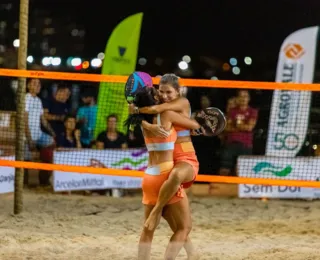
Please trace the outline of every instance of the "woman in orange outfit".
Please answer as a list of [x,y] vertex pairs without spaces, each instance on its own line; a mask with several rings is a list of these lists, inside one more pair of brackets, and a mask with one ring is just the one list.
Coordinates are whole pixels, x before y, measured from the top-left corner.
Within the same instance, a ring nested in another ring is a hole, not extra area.
[[[177,136],[176,125],[189,129],[199,129],[199,125],[196,121],[172,111],[166,111],[155,115],[148,115],[141,112],[137,114],[131,114],[127,121],[127,125],[141,125],[143,121],[153,124],[161,125],[167,133],[166,137],[158,137],[146,129],[142,129],[145,141],[149,154],[149,163],[144,175],[142,184],[143,196],[143,203],[145,206],[145,219],[146,221],[158,200],[159,193],[163,185],[170,177],[175,166],[174,159],[174,149],[176,148]],[[164,216],[168,222],[174,233],[170,241],[165,254],[165,259],[175,259],[179,252],[182,246],[186,247],[188,239],[188,235],[191,229],[191,218],[189,204],[183,188],[178,188],[168,200],[162,212],[166,217]],[[151,244],[153,237],[155,228],[151,229],[144,226],[139,243],[139,247],[138,260],[150,259]],[[137,92],[134,103],[137,106],[151,106],[156,104],[157,96],[157,91],[153,88],[145,88]],[[190,260],[192,257],[192,252],[189,256]],[[155,226],[159,224],[160,218]]]
[[[177,134],[177,140],[174,149],[174,167],[171,172],[169,178],[165,181],[160,190],[158,201],[149,216],[149,217],[145,223],[146,228],[151,230],[155,228],[161,216],[163,208],[169,200],[181,187],[185,188],[189,188],[194,182],[199,170],[199,163],[192,143],[189,129],[184,127],[175,127]],[[186,98],[180,96],[180,91],[179,78],[173,74],[166,74],[161,77],[158,91],[162,104],[145,107],[135,108],[135,110],[139,110],[140,113],[151,114],[156,114],[170,111],[174,111],[186,117],[191,117],[191,110],[189,102]],[[142,126],[146,129],[156,134],[164,131],[160,127],[153,125],[148,122],[144,121]]]

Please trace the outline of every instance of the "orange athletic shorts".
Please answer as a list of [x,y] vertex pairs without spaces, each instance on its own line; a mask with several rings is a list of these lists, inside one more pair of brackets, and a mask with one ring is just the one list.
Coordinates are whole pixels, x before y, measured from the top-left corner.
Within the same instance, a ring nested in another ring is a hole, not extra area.
[[[143,178],[142,185],[143,196],[142,203],[146,205],[155,205],[158,199],[160,189],[163,184],[169,177],[170,173],[174,166],[174,161],[169,161],[153,166],[149,166],[146,170]],[[172,204],[178,202],[184,198],[184,191],[181,187],[176,194],[169,200],[168,204]]]
[[183,162],[187,163],[191,165],[194,171],[193,180],[189,182],[183,183],[182,184],[182,188],[187,188],[191,187],[195,180],[198,174],[199,170],[199,163],[193,146],[192,142],[184,142],[182,143],[177,143],[175,144],[173,156],[174,156],[174,164],[178,163],[179,162]]

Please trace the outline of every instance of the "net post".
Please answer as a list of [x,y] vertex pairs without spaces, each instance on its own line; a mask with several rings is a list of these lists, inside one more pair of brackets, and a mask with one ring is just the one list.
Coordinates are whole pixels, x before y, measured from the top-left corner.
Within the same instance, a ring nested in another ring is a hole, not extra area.
[[[18,80],[17,98],[16,121],[16,133],[15,156],[15,160],[22,161],[24,160],[24,155],[25,143],[24,139],[25,133],[25,104],[26,82],[26,78],[19,77]],[[29,0],[20,0],[19,30],[19,39],[20,43],[18,51],[18,69],[22,70],[26,69],[27,54],[28,38],[28,26],[29,4]],[[20,214],[23,209],[23,195],[24,173],[24,169],[20,168],[15,168],[15,179],[14,186],[15,184],[14,195],[14,214]]]

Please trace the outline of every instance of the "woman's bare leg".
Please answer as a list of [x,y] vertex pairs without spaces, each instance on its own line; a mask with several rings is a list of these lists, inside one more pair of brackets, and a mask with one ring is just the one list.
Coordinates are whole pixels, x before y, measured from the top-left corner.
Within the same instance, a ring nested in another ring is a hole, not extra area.
[[175,165],[170,174],[168,178],[161,187],[156,205],[155,206],[149,216],[145,222],[144,226],[150,230],[155,229],[156,223],[158,223],[161,217],[162,211],[169,201],[178,191],[182,183],[188,182],[193,180],[194,176],[194,171],[193,167],[189,164],[185,162],[179,162],[175,164]]
[[182,200],[176,203],[172,204],[166,206],[175,222],[176,225],[176,229],[170,240],[165,253],[165,260],[172,260],[176,258],[182,248],[188,240],[188,236],[192,228],[192,223],[190,210],[188,200],[186,195]]
[[[186,241],[184,245],[184,248],[187,254],[188,258],[188,260],[197,260],[199,259],[199,255],[197,253],[191,240],[189,236],[188,236]],[[176,221],[171,213],[171,207],[164,207],[162,215],[169,225],[171,229],[174,233],[177,231],[177,226]]]
[[[154,230],[148,230],[144,226],[140,237],[138,249],[138,260],[148,260],[150,259],[151,251],[151,246],[153,238],[154,232]],[[145,205],[144,208],[144,223],[149,216],[154,206],[152,205]]]

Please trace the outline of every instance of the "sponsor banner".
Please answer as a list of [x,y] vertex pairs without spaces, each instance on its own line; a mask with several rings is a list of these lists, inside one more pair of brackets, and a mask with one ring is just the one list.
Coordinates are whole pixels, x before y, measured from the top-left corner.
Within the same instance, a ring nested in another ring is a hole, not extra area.
[[[284,158],[270,157],[258,156],[254,157],[240,156],[238,160],[238,172],[240,177],[263,178],[277,179],[304,180],[318,181],[320,177],[320,173],[318,170],[320,166],[320,157],[306,157]],[[239,198],[310,198],[320,198],[320,189],[285,186],[274,186],[241,184],[239,187]]]
[[[309,124],[309,114],[311,102],[311,91],[306,91],[275,90],[273,96],[269,124],[268,136],[266,148],[266,156],[295,157],[303,145],[305,140]],[[312,83],[314,79],[314,74],[319,26],[305,28],[297,31],[288,36],[284,41],[280,49],[276,75],[276,82],[295,83]]]
[[[88,166],[100,168],[106,168],[130,170],[138,170],[143,171],[147,168],[148,162],[148,154],[146,149],[111,150],[100,150],[87,149],[83,150],[61,151],[54,151],[54,164],[62,164],[78,166]],[[110,188],[120,188],[124,189],[131,188],[141,188],[142,178],[140,177],[127,177],[106,175],[86,174],[70,172],[54,171],[54,176],[53,181],[54,191],[90,190],[94,190]]]
[[[141,28],[143,17],[143,13],[137,13],[126,18],[117,25],[112,32],[108,40],[105,50],[105,57],[103,61],[102,71],[101,74],[106,75],[128,75],[135,71],[136,67],[139,45]],[[111,114],[116,114],[118,117],[118,130],[121,132],[126,133],[127,129],[124,125],[124,123],[127,118],[129,113],[128,108],[128,104],[125,98],[124,91],[124,83],[104,82],[100,82],[99,93],[97,103],[97,119],[95,127],[95,136],[106,130],[105,129],[105,125],[106,117]]]
[[[14,192],[14,184],[15,168],[11,167],[1,167],[0,165],[0,194],[3,193],[9,193]],[[15,157],[13,156],[7,156],[5,157],[0,157],[2,161],[3,160],[15,160]]]

